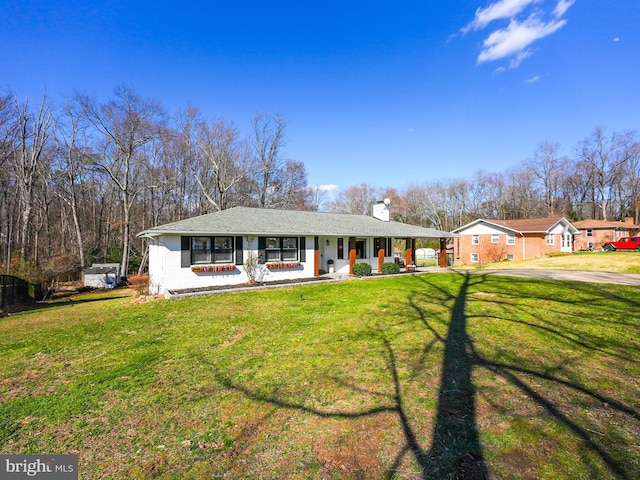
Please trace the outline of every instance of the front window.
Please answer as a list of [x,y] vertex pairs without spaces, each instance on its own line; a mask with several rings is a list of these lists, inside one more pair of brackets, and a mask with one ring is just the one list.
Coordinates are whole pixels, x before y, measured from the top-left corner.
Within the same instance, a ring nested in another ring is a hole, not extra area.
[[515,235],[513,234],[507,234],[507,245],[515,245]]
[[231,263],[233,260],[233,237],[191,237],[191,264],[222,263]]
[[471,263],[478,263],[479,261],[479,254],[477,253],[472,253],[471,256]]
[[297,237],[282,237],[282,261],[293,261],[297,260],[298,251],[298,247],[297,243],[298,241]]
[[192,237],[191,250],[191,264],[206,263],[211,263],[211,237]]
[[340,259],[344,259],[344,238],[338,238],[337,241],[337,258]]
[[274,261],[281,261],[280,254],[280,238],[276,237],[267,237],[266,240],[265,259],[267,262]]
[[499,242],[499,234],[492,234],[491,237],[491,243],[494,244],[498,244]]
[[298,237],[267,237],[265,243],[265,258],[266,262],[289,261],[294,261],[298,260]]
[[555,245],[555,236],[551,234],[549,234],[548,236],[547,234],[546,241],[547,245]]
[[479,235],[475,234],[473,235],[472,236],[472,245],[479,245]]
[[593,229],[586,229],[586,237],[593,237]]
[[212,262],[215,263],[228,263],[232,262],[233,258],[233,237],[214,237],[214,248]]

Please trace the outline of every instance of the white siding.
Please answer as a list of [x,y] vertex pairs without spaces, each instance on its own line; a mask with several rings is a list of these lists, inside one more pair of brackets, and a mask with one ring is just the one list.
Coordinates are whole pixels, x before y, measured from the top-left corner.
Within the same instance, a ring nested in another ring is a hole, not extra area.
[[[193,272],[190,267],[181,268],[181,237],[176,235],[163,235],[150,242],[149,258],[150,292],[154,294],[165,294],[170,290],[175,290],[225,285],[237,285],[247,283],[248,279],[243,265],[236,265],[236,269],[232,272],[202,273]],[[262,282],[285,280],[310,277],[314,276],[314,250],[314,237],[306,237],[306,259],[301,268],[291,269],[269,270],[262,264],[260,268],[257,281]],[[244,256],[245,262],[251,248],[257,255],[257,237],[253,237],[253,245],[249,244],[247,237],[243,237]]]

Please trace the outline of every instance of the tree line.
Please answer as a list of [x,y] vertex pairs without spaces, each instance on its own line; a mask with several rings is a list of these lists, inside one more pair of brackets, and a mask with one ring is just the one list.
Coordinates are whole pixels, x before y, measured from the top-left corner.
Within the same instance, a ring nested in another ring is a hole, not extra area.
[[394,220],[449,231],[479,218],[504,220],[563,216],[572,221],[587,219],[618,221],[631,217],[637,225],[640,219],[640,144],[635,131],[607,134],[604,128],[595,128],[592,133],[577,143],[571,157],[560,155],[561,147],[558,142],[544,141],[537,146],[531,157],[515,167],[499,174],[478,169],[469,179],[452,179],[410,184],[400,191],[393,188],[379,188],[366,184],[355,185],[340,191],[328,205],[328,210],[349,213],[366,213],[373,202],[385,197],[392,199],[392,216]]
[[393,220],[449,231],[478,217],[507,219],[562,215],[572,219],[593,218],[616,220],[632,215],[638,223],[640,196],[640,145],[634,132],[608,134],[599,127],[577,145],[572,159],[559,155],[560,145],[543,141],[530,159],[506,173],[476,172],[471,179],[452,179],[408,185],[402,190],[360,184],[345,188],[330,198],[321,188],[308,185],[304,163],[286,157],[286,121],[282,116],[263,113],[253,116],[249,132],[244,133],[230,120],[204,118],[195,106],[169,114],[158,100],[142,96],[129,86],[117,86],[111,98],[103,102],[83,92],[76,92],[55,109],[46,95],[36,104],[21,100],[12,92],[0,96],[0,265],[4,271],[41,283],[76,275],[91,263],[120,262],[122,276],[146,270],[147,242],[134,234],[150,227],[236,206],[244,206],[370,214],[372,203],[385,197],[391,198]]
[[65,273],[78,272],[95,262],[120,262],[122,276],[146,268],[146,240],[136,238],[135,233],[149,227],[239,205],[267,208],[308,209],[307,176],[304,164],[284,156],[286,122],[280,115],[256,114],[252,120],[250,133],[243,135],[233,122],[223,119],[207,120],[194,107],[169,115],[158,101],[140,95],[130,86],[118,86],[111,99],[102,103],[85,93],[77,92],[55,111],[46,95],[35,106],[11,93],[0,97],[0,262],[4,270],[37,281],[57,279]]

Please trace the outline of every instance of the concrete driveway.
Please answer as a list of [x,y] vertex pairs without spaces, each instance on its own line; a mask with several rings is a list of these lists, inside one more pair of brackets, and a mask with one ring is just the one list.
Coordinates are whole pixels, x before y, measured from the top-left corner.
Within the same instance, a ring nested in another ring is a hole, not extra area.
[[545,279],[556,280],[581,281],[595,283],[604,283],[634,286],[640,286],[640,275],[636,274],[627,274],[603,272],[592,272],[580,271],[558,270],[528,269],[489,269],[485,270],[468,270],[474,274],[490,274],[508,276]]

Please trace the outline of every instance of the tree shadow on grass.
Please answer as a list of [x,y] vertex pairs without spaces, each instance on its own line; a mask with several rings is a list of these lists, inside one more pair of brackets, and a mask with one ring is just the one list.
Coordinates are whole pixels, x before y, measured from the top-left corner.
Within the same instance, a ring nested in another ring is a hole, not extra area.
[[484,479],[489,477],[480,442],[476,418],[476,388],[473,383],[472,376],[474,366],[473,343],[467,332],[467,317],[465,311],[470,278],[467,274],[464,279],[461,287],[454,300],[446,338],[438,338],[444,345],[444,350],[435,426],[432,435],[431,448],[427,455],[429,459],[424,478]]
[[470,340],[466,332],[466,318],[464,310],[468,282],[467,278],[456,296],[450,319],[448,334],[443,338],[438,336],[426,345],[418,362],[418,368],[424,363],[431,349],[439,340],[445,344],[438,406],[430,450],[419,443],[423,432],[416,432],[406,408],[406,399],[403,393],[396,353],[391,342],[380,328],[372,333],[382,342],[386,365],[393,383],[392,393],[382,393],[363,389],[333,376],[333,381],[354,391],[371,396],[384,397],[386,405],[367,409],[348,411],[324,410],[311,407],[301,402],[288,400],[276,394],[265,394],[241,384],[216,369],[215,374],[217,381],[228,389],[234,390],[255,401],[268,403],[279,408],[298,410],[325,418],[339,418],[354,419],[392,413],[397,416],[405,442],[397,454],[393,463],[386,471],[386,478],[394,478],[407,455],[411,455],[421,470],[423,479],[457,479],[480,480],[490,478],[484,461],[475,419],[475,388],[471,382],[472,362]]
[[[599,392],[577,381],[561,376],[563,366],[551,366],[543,364],[538,368],[527,367],[523,364],[497,361],[481,353],[470,339],[462,322],[476,318],[455,311],[465,307],[460,295],[466,294],[469,284],[476,286],[488,280],[485,275],[472,275],[473,280],[470,284],[470,276],[466,272],[463,282],[463,287],[455,300],[447,339],[440,337],[421,307],[410,301],[422,323],[438,338],[446,344],[440,400],[450,387],[446,386],[447,379],[454,379],[459,376],[455,373],[447,373],[447,362],[452,361],[462,368],[487,370],[517,389],[535,406],[546,413],[546,417],[561,425],[573,434],[586,454],[582,456],[583,463],[595,476],[599,476],[596,465],[598,461],[605,465],[607,470],[617,478],[629,479],[633,477],[621,463],[610,452],[610,446],[603,444],[602,433],[590,429],[572,416],[570,412],[547,395],[554,390],[565,390],[590,399],[632,422],[638,422],[640,412],[621,401]],[[588,335],[566,323],[537,318],[537,323],[521,319],[526,314],[527,304],[517,305],[510,303],[509,307],[519,311],[517,315],[494,317],[482,315],[482,318],[518,324],[556,341],[572,344],[583,350],[637,364],[636,347],[625,345],[623,339],[611,341],[617,348],[600,347],[598,334]],[[600,286],[583,284],[573,287],[577,298],[579,292],[589,297],[595,306],[599,299],[608,294],[602,292]],[[616,300],[628,305],[630,309],[638,302],[617,295]],[[446,398],[442,405],[455,405],[461,398]],[[509,290],[509,298],[518,298],[518,286]],[[531,291],[522,291],[522,298],[531,301]],[[453,343],[459,350],[449,349],[448,341],[460,338]],[[543,381],[549,386],[547,390],[538,388]],[[475,433],[474,425],[469,425],[466,432]],[[442,299],[448,297],[449,293],[440,289]],[[623,321],[621,324],[638,327],[635,323]],[[437,425],[434,434],[434,443],[439,435]],[[574,302],[565,298],[559,301],[565,303]],[[464,408],[453,408],[460,413],[464,413]],[[472,389],[474,384],[469,380],[467,386]],[[540,300],[548,300],[547,296],[540,295]],[[462,390],[454,387],[458,394],[463,394]],[[577,299],[574,303],[584,302],[584,299]],[[466,345],[466,352],[461,349],[462,345]],[[620,354],[617,350],[630,353]],[[438,416],[442,413],[439,405]],[[431,288],[439,288],[431,283]],[[468,398],[475,397],[469,393]],[[567,360],[561,363],[571,363]]]
[[[591,431],[544,393],[562,389],[604,404],[615,413],[637,422],[640,415],[635,409],[578,381],[561,376],[554,369],[544,365],[532,367],[512,361],[499,361],[481,351],[469,333],[469,323],[479,318],[518,324],[539,333],[593,352],[610,355],[622,360],[626,357],[599,346],[597,338],[580,338],[580,332],[567,325],[527,321],[503,308],[499,315],[472,315],[467,311],[470,290],[489,280],[485,276],[466,273],[461,275],[459,289],[453,281],[450,291],[425,276],[416,277],[422,285],[409,294],[408,303],[411,311],[403,323],[417,323],[433,337],[424,346],[414,367],[413,377],[409,381],[415,381],[434,347],[441,344],[443,352],[437,404],[430,441],[426,443],[427,434],[418,430],[417,423],[408,411],[408,402],[412,401],[403,391],[397,353],[387,333],[381,327],[372,333],[380,340],[385,363],[392,382],[391,388],[384,392],[362,387],[336,377],[331,380],[357,393],[382,399],[383,405],[351,411],[313,408],[299,399],[292,400],[276,393],[265,393],[235,381],[212,363],[217,381],[227,388],[238,392],[251,400],[268,403],[280,408],[297,410],[324,418],[355,419],[390,414],[397,416],[404,442],[386,471],[386,478],[395,478],[408,455],[418,464],[423,479],[489,479],[490,475],[484,456],[477,416],[478,387],[473,383],[474,374],[482,370],[491,373],[518,391],[545,416],[571,433],[587,454],[582,463],[597,476],[601,464],[615,477],[628,480],[633,476],[598,437],[599,433]],[[449,305],[448,320],[430,310],[429,305]],[[526,302],[509,302],[509,308],[526,310]],[[538,389],[534,382],[544,382],[551,387],[546,390]],[[509,293],[511,300],[517,299],[518,291],[516,286]],[[529,292],[522,292],[522,298],[530,302]],[[486,303],[498,303],[502,300],[489,298]],[[634,359],[631,351],[628,359]]]

